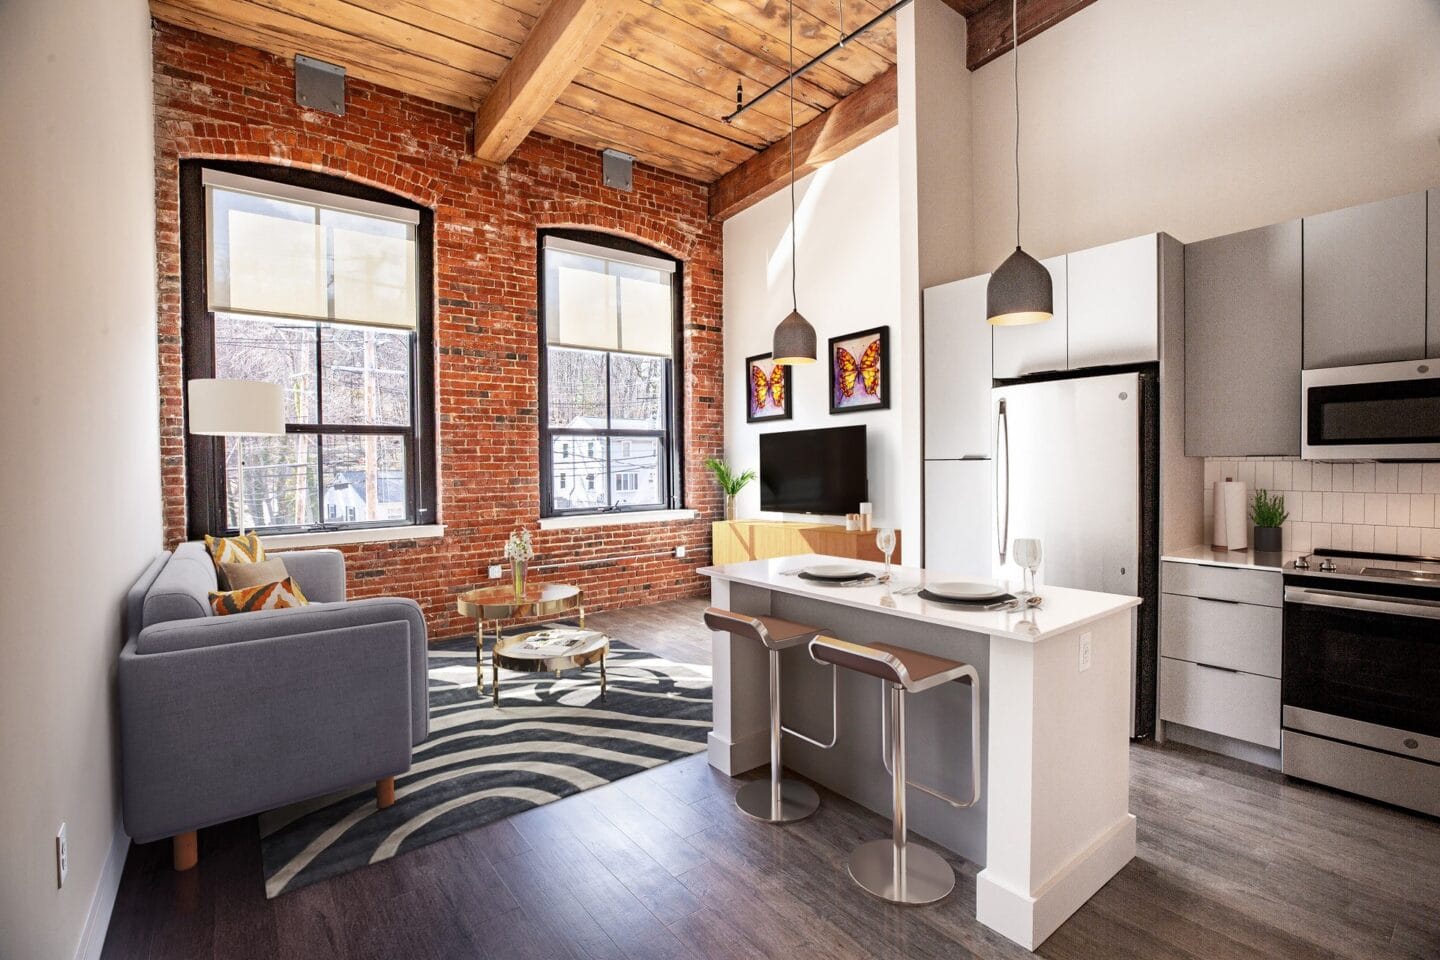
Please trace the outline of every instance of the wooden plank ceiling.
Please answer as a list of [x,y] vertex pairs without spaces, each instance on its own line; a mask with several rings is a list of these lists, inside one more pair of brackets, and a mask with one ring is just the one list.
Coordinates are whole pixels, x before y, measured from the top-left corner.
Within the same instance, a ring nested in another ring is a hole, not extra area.
[[[588,146],[618,149],[659,167],[711,184],[752,158],[763,165],[763,151],[788,135],[789,103],[783,92],[770,96],[729,124],[722,119],[734,109],[737,82],[748,99],[787,76],[787,4],[778,0],[150,0],[155,18],[290,58],[299,52],[344,66],[351,76],[478,113],[477,151],[483,160],[501,163],[532,121],[534,130]],[[897,56],[893,15],[796,80],[795,124],[805,125],[888,73]],[[795,58],[797,66],[831,46],[838,38],[842,3],[846,28],[852,30],[889,7],[889,0],[795,0]],[[967,53],[971,68],[1002,51],[1008,41],[1010,0],[945,0],[970,19],[975,36]],[[1027,0],[1021,4],[1022,41],[1093,0]],[[870,105],[866,129],[878,133]],[[515,117],[504,116],[501,104],[514,104]],[[722,206],[739,210],[732,198]]]

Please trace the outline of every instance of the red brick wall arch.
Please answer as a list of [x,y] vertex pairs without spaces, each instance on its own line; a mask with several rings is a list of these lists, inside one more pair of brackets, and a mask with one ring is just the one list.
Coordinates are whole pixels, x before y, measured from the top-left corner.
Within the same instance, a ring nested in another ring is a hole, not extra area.
[[[303,109],[293,102],[293,66],[282,58],[159,22],[155,23],[156,177],[162,466],[167,543],[184,539],[186,523],[181,355],[178,170],[180,159],[196,157],[268,162],[331,174],[405,196],[435,212],[436,377],[438,434],[438,500],[445,537],[346,547],[351,596],[401,594],[421,601],[433,636],[454,636],[474,629],[454,612],[454,594],[484,582],[486,566],[500,562],[504,538],[518,526],[535,530],[539,562],[568,564],[546,576],[580,583],[597,607],[699,594],[707,587],[693,569],[709,560],[709,522],[721,514],[721,499],[700,465],[704,457],[722,452],[721,233],[708,218],[704,185],[638,164],[631,193],[604,188],[595,151],[551,138],[532,135],[500,169],[482,165],[469,154],[470,114],[352,79],[343,118]],[[563,226],[610,232],[660,248],[685,262],[684,347],[686,504],[702,512],[696,521],[538,532],[536,242],[538,229]],[[687,559],[674,559],[673,546],[686,545]]]

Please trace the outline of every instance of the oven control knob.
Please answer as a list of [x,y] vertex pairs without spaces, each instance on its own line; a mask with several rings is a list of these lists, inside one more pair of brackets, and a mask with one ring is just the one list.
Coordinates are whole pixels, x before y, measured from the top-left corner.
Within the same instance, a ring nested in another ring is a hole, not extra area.
[[1337,568],[1333,560],[1327,558],[1321,561],[1320,570],[1323,572],[1334,572]]
[[1306,570],[1310,569],[1310,564],[1307,556],[1302,556],[1296,559],[1293,564],[1293,568],[1299,570]]
[[1414,750],[1419,749],[1419,742],[1414,738],[1405,738],[1402,742],[1407,749]]

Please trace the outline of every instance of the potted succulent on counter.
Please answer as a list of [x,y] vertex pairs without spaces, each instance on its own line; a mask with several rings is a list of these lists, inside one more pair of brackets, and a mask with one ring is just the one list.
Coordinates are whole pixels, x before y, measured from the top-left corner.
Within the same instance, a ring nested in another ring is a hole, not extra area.
[[730,521],[735,520],[735,500],[740,491],[757,476],[753,469],[736,474],[723,459],[712,457],[705,460],[704,464],[714,475],[725,495],[725,520]]
[[1253,536],[1253,544],[1255,552],[1279,553],[1282,548],[1282,526],[1288,517],[1283,494],[1271,494],[1265,490],[1257,490],[1252,498],[1250,513],[1254,525]]

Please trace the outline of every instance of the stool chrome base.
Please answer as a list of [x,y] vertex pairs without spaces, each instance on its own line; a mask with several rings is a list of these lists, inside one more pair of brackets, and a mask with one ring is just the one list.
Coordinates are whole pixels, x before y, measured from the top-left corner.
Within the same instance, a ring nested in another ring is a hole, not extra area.
[[804,819],[816,811],[819,805],[818,793],[806,783],[785,778],[780,781],[780,801],[778,809],[772,809],[771,780],[767,779],[751,781],[740,788],[735,797],[736,805],[742,813],[756,820],[772,823],[785,823]]
[[893,903],[909,905],[929,904],[945,898],[955,887],[955,874],[949,863],[930,849],[913,843],[907,843],[903,846],[901,869],[897,873],[894,840],[872,840],[854,849],[850,855],[848,865],[853,880],[872,895]]

